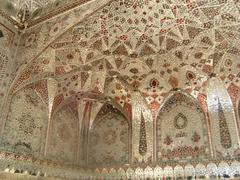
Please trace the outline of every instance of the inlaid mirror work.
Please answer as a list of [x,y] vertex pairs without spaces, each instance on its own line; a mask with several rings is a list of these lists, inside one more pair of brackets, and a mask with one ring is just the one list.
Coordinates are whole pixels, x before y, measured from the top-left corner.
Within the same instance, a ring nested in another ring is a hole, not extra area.
[[107,166],[115,165],[120,164],[128,164],[130,160],[131,135],[130,126],[131,128],[129,121],[120,111],[109,104],[105,104],[100,111],[96,117],[90,129],[89,137],[88,154],[88,163],[92,165]]
[[200,158],[198,157],[206,158],[209,156],[210,150],[209,140],[206,117],[203,111],[194,98],[189,95],[185,93],[180,91],[171,92],[165,100],[163,105],[159,112],[156,124],[156,145],[157,159],[158,161],[167,160],[176,160],[188,158]]

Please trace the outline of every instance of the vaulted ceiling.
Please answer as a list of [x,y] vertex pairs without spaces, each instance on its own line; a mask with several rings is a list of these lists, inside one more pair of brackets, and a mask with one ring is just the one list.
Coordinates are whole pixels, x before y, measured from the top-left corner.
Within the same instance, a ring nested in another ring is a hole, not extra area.
[[[32,53],[36,47],[43,48],[43,44],[36,39],[53,40],[41,54],[26,66],[14,87],[38,80],[49,77],[54,77],[58,82],[58,90],[55,96],[68,99],[71,94],[78,92],[96,90],[119,101],[122,106],[131,100],[130,91],[138,89],[150,105],[159,107],[166,93],[173,88],[180,88],[186,90],[196,98],[200,95],[206,95],[207,80],[211,77],[216,75],[223,81],[227,89],[233,86],[239,86],[239,62],[238,64],[240,28],[239,2],[231,0],[217,0],[209,1],[189,0],[185,1],[171,0],[162,2],[158,0],[117,0],[109,2],[101,8],[92,13],[85,19],[68,28],[71,21],[80,17],[80,12],[74,11],[72,16],[67,15],[48,22],[42,27],[38,27],[34,30],[26,34],[26,40],[24,44],[26,51]],[[29,78],[23,79],[27,72]],[[54,38],[61,34],[60,38]],[[79,83],[70,83],[74,81]]]
[[[209,78],[217,75],[229,90],[234,86],[239,87],[240,78],[239,71],[240,64],[238,62],[240,38],[240,2],[233,0],[188,0],[184,1],[176,0],[169,0],[162,2],[158,0],[107,0],[98,7],[98,1],[91,1],[90,5],[84,8],[93,10],[87,12],[84,20],[80,20],[82,13],[81,6],[90,0],[64,1],[29,0],[25,1],[2,1],[6,11],[11,10],[15,11],[15,18],[20,10],[26,7],[31,18],[25,20],[29,24],[33,23],[36,27],[24,33],[21,44],[24,49],[23,60],[28,58],[28,64],[19,75],[13,87],[15,90],[29,83],[51,77],[58,81],[58,92],[53,96],[67,98],[73,93],[96,90],[115,99],[123,106],[131,101],[130,91],[137,90],[145,97],[149,105],[158,106],[162,101],[166,93],[175,88],[180,88],[186,90],[196,98],[200,95],[206,95],[206,89]],[[74,84],[69,81],[78,81],[78,77],[82,81]],[[72,14],[63,14],[67,10],[71,10]],[[45,19],[47,21],[42,25],[36,26]],[[60,13],[62,16],[50,18]],[[74,7],[81,7],[75,11]],[[29,57],[34,58],[30,62]],[[25,78],[26,72],[29,77]],[[41,49],[46,49],[40,53]]]

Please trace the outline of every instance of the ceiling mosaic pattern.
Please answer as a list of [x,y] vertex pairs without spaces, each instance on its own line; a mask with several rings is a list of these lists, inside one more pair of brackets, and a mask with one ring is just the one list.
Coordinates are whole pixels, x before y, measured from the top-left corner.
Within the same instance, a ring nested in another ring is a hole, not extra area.
[[[55,77],[59,83],[58,95],[65,97],[83,89],[96,90],[103,93],[108,92],[108,96],[118,99],[123,107],[126,99],[129,103],[130,95],[125,96],[117,94],[117,90],[107,90],[113,87],[107,85],[120,81],[127,91],[137,89],[143,94],[150,106],[159,107],[164,96],[171,88],[183,88],[195,97],[204,96],[208,78],[218,73],[227,86],[239,86],[239,64],[236,59],[239,53],[239,3],[234,1],[167,1],[163,2],[157,1],[120,1],[112,1],[83,21],[68,30],[59,38],[54,41],[48,49],[37,58],[30,62],[16,83],[15,89],[21,84],[48,77]],[[47,23],[48,34],[44,35],[45,41],[53,36],[66,24],[65,18],[61,18],[55,23]],[[30,50],[38,46],[38,39],[42,30],[28,34],[24,46]],[[158,79],[152,85],[150,81],[154,76]],[[96,73],[98,78],[94,81],[91,77],[96,77]],[[73,81],[78,83],[69,83]]]

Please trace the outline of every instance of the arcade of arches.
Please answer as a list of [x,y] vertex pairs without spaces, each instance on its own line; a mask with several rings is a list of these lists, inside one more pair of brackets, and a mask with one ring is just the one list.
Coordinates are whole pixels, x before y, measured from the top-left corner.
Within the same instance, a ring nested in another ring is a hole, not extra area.
[[52,0],[5,0],[0,3],[0,171],[8,173],[19,173],[23,176],[45,176],[42,178],[73,179],[129,179],[152,178],[173,179],[214,178],[240,178],[240,6],[240,1],[236,0]]

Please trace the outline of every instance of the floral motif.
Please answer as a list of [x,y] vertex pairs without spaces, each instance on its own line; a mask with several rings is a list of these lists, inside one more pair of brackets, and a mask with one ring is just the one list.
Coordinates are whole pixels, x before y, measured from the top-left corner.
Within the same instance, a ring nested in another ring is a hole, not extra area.
[[154,78],[154,80],[153,78],[150,82],[150,87],[156,88],[159,84],[159,81],[158,80]]
[[196,77],[196,75],[191,71],[187,71],[186,76],[189,81],[194,80]]
[[131,7],[135,8],[139,7],[143,7],[143,6],[148,4],[149,0],[122,0],[126,7]]
[[179,113],[174,119],[174,124],[175,128],[179,129],[183,129],[184,128],[187,126],[187,120],[186,116],[185,116],[181,113]]
[[196,157],[205,152],[205,148],[203,147],[194,146],[196,147],[187,146],[183,146],[185,147],[177,147],[172,150],[170,151],[172,152],[167,151],[169,152],[162,151],[162,153],[161,151],[162,157],[169,159],[172,159],[174,157],[185,157],[190,155],[194,157]]
[[197,141],[198,143],[200,139],[200,135],[195,131],[191,139],[192,141],[196,143]]
[[233,63],[231,59],[226,59],[224,63],[225,67],[229,67],[228,68],[232,66]]
[[26,94],[25,97],[26,102],[31,104],[35,106],[37,106],[39,102],[37,97],[30,94]]
[[173,141],[171,137],[170,136],[166,136],[166,138],[164,140],[164,144],[169,145],[171,145]]
[[19,125],[20,132],[21,130],[24,134],[29,135],[29,134],[32,135],[34,131],[34,130],[36,127],[34,120],[29,114],[24,114],[21,116],[22,117],[18,119]]

